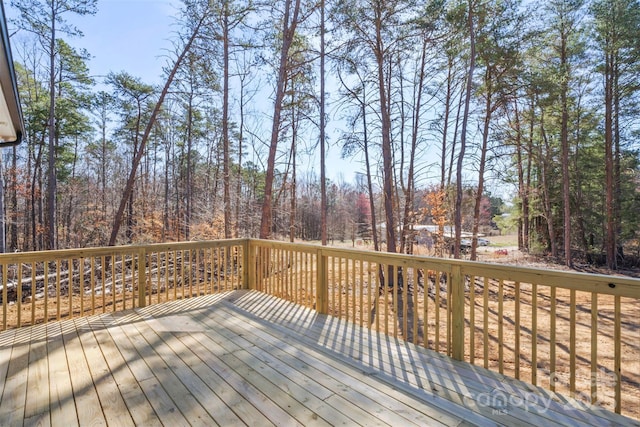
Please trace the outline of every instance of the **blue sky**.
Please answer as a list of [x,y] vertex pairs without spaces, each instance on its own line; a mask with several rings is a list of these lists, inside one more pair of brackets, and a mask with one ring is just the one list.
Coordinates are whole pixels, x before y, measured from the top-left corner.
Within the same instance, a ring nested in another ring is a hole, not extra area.
[[[177,27],[176,18],[181,2],[177,0],[97,0],[97,14],[81,16],[69,13],[63,18],[83,32],[83,37],[73,37],[61,35],[71,46],[77,49],[85,48],[91,56],[88,66],[92,75],[99,81],[110,72],[125,71],[149,84],[160,84],[164,82],[162,78],[162,68],[166,63],[167,50],[172,48],[171,38],[176,38],[175,31]],[[17,11],[11,7],[10,2],[4,0],[7,21],[17,18]],[[13,45],[14,59],[19,61],[20,57],[15,53],[17,48]],[[10,23],[10,32],[16,27]]]
[[116,72],[125,71],[134,76],[139,77],[146,83],[162,83],[162,68],[166,61],[167,50],[172,47],[171,38],[175,38],[177,2],[168,0],[98,0],[98,14],[90,16],[73,17],[74,24],[84,33],[83,37],[69,40],[70,44],[77,48],[85,48],[92,56],[89,66],[93,75],[102,76],[112,71]]
[[[108,86],[100,84],[107,73],[124,71],[148,84],[164,85],[162,67],[167,65],[167,56],[173,46],[171,40],[176,38],[178,10],[183,3],[179,0],[98,0],[98,11],[95,15],[79,16],[70,14],[65,18],[83,32],[83,37],[65,38],[70,45],[77,49],[85,48],[91,56],[88,66],[92,75],[96,77],[96,89],[109,90]],[[340,159],[340,148],[333,146],[328,148],[327,177],[339,181],[343,180],[350,181],[354,180],[354,171],[360,169],[360,165],[349,159]],[[319,173],[319,161],[317,155],[300,159],[300,168],[305,169],[312,169]],[[5,4],[8,19],[15,17],[15,11],[10,8],[9,1]],[[272,105],[264,105],[263,111],[269,116]],[[337,137],[328,129],[330,140],[334,142]],[[176,55],[169,55],[173,61]],[[266,117],[265,125],[270,126]],[[14,59],[19,60],[14,54]]]

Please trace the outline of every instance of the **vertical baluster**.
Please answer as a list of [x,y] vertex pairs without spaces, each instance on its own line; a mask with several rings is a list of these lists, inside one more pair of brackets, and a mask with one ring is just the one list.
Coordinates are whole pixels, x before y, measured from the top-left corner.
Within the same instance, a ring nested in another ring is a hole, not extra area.
[[177,268],[177,252],[178,251],[175,250],[171,251],[172,265],[173,281],[172,279],[173,284],[173,288],[174,300],[178,300],[178,295]]
[[17,279],[16,286],[16,293],[17,297],[16,301],[17,309],[17,327],[22,327],[22,301],[23,297],[22,293],[23,279],[23,264],[19,260],[18,265]]
[[429,348],[428,341],[428,317],[429,311],[428,307],[429,299],[429,279],[430,281],[429,273],[429,269],[425,268],[423,274],[423,338],[423,348]]
[[531,381],[534,386],[537,386],[537,360],[538,362],[537,353],[537,328],[538,306],[538,301],[537,284],[533,283],[532,286],[531,296],[532,300],[532,309],[531,313],[532,317],[531,334],[531,373]]
[[379,325],[380,317],[380,306],[379,302],[381,294],[380,281],[379,270],[380,272],[380,265],[377,263],[372,263],[370,267],[371,268],[370,275],[372,284],[370,288],[370,292],[375,292],[374,305],[373,309],[375,313],[375,327],[376,331],[380,331],[380,323]]
[[220,250],[221,254],[220,258],[221,258],[219,265],[219,273],[223,283],[224,292],[230,290],[230,284],[226,272],[226,268],[228,256],[227,247],[221,247]]
[[343,274],[342,270],[343,270],[342,266],[343,260],[340,256],[335,258],[337,265],[337,275],[336,280],[334,283],[335,289],[334,287],[334,292],[337,291],[338,299],[338,310],[335,314],[339,317],[343,317],[344,308],[343,305]]
[[73,259],[69,258],[67,261],[67,276],[68,298],[68,313],[69,319],[73,318],[73,272],[74,268],[73,263]]
[[195,278],[197,289],[197,295],[205,295],[207,289],[203,290],[204,280],[202,280],[202,276],[200,266],[203,261],[203,255],[202,253],[203,249],[196,249],[195,266]]
[[78,258],[79,264],[79,282],[80,302],[80,317],[83,317],[85,315],[84,302],[84,259],[85,258],[82,257]]
[[598,369],[598,347],[597,343],[598,337],[598,295],[596,292],[592,292],[591,297],[591,376],[590,380],[591,390],[591,403],[595,405],[598,401],[597,377]]
[[354,256],[351,260],[351,269],[352,267],[351,276],[351,282],[350,287],[352,296],[351,301],[352,321],[355,325],[358,321],[359,316],[357,307],[359,302],[359,287],[357,278],[358,266],[358,261]]
[[389,265],[387,269],[388,277],[387,288],[390,294],[390,300],[388,305],[389,315],[386,322],[392,322],[392,328],[393,336],[397,338],[398,330],[398,323],[395,318],[394,314],[397,310],[396,308],[397,288],[398,284],[397,279],[397,265]]
[[484,368],[487,369],[489,368],[489,307],[489,278],[485,276],[483,286],[483,332]]
[[203,249],[203,274],[202,272],[204,291],[207,296],[213,293],[213,291],[211,284],[209,270],[211,263],[211,252],[212,248],[208,247]]
[[364,305],[364,262],[361,257],[359,260],[359,302],[360,322],[360,326],[363,327],[364,323],[365,314]]
[[413,307],[413,343],[417,345],[419,341],[418,326],[419,322],[418,303],[418,296],[419,284],[418,269],[413,266],[411,270],[412,276],[412,285]]
[[570,292],[570,396],[574,397],[576,390],[576,293],[575,289],[571,289]]
[[7,330],[8,327],[7,322],[8,321],[7,316],[8,305],[7,301],[8,295],[8,288],[7,290],[8,282],[8,264],[2,264],[1,266],[2,278],[2,282],[3,286],[2,291],[2,330]]
[[116,261],[115,254],[110,256],[111,262],[111,282],[112,304],[113,302],[112,308],[112,312],[115,312],[117,308],[117,297],[116,276],[115,263]]
[[101,282],[102,296],[102,313],[106,313],[106,283],[105,256],[103,255],[100,259]]
[[398,283],[399,291],[403,294],[402,301],[402,316],[403,320],[402,327],[403,328],[402,332],[404,336],[404,340],[409,340],[410,338],[408,332],[408,268],[405,264],[404,266],[398,267],[398,274],[396,274],[395,278]]
[[60,321],[61,317],[61,279],[61,264],[62,260],[55,260],[56,270],[55,286],[56,292],[56,320]]
[[384,328],[385,334],[389,335],[389,326],[388,321],[389,317],[388,292],[390,281],[391,280],[390,275],[390,269],[386,264],[383,266],[384,288],[383,290],[384,294]]
[[43,274],[43,288],[44,296],[43,294],[44,302],[44,321],[46,324],[49,320],[48,302],[49,274],[49,267],[48,262],[44,261],[42,262]]
[[136,282],[139,281],[139,274],[137,279],[136,276],[136,272],[139,272],[139,259],[134,252],[131,255],[131,289],[132,293],[131,294],[131,298],[132,308],[136,308],[136,296],[137,292],[136,291],[140,288],[136,288]]
[[469,344],[469,363],[475,364],[475,289],[476,277],[471,274],[469,285],[469,307],[470,305],[469,318],[470,328],[469,335],[470,339]]
[[619,414],[621,413],[621,385],[622,381],[621,366],[621,342],[622,338],[621,329],[621,297],[615,294],[614,299],[614,358],[615,384],[615,412]]
[[90,276],[91,298],[91,312],[93,316],[95,313],[95,305],[96,301],[95,296],[96,289],[95,288],[95,257],[92,256],[90,260]]
[[521,336],[520,338],[521,331],[520,324],[521,318],[520,314],[521,286],[520,282],[515,282],[514,286],[515,294],[515,316],[514,334],[515,332],[514,340],[515,338],[514,346],[515,378],[520,380],[520,346]]
[[344,310],[346,314],[346,320],[349,321],[351,312],[350,303],[350,259],[345,257],[343,259],[341,256],[340,265],[344,262],[345,268],[344,275],[341,274],[340,278],[342,283],[344,277],[344,286],[342,291],[345,296],[345,308]]
[[550,387],[551,391],[555,391],[556,367],[556,330],[557,322],[556,309],[557,311],[556,302],[556,288],[552,286],[550,294],[551,303],[550,308],[550,354]]
[[442,272],[436,269],[435,276],[435,301],[434,305],[435,309],[435,349],[437,352],[441,352],[440,345],[440,336],[441,332],[440,323],[440,288],[441,276]]
[[448,272],[446,278],[446,298],[447,302],[446,309],[446,343],[447,355],[451,358],[452,352],[452,318],[453,312],[452,289],[452,273]]
[[499,367],[499,372],[503,375],[504,369],[504,363],[503,359],[504,355],[504,280],[500,278],[499,282],[498,295],[498,339],[499,349],[498,353]]
[[36,296],[37,292],[36,285],[36,263],[32,261],[31,264],[31,325],[35,325],[36,317]]

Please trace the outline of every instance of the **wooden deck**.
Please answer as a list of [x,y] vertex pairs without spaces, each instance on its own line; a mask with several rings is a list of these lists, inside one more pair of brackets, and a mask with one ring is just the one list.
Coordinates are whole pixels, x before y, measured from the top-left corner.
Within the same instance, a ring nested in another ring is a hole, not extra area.
[[275,425],[418,425],[422,426],[443,425],[640,425],[639,422],[596,408],[585,408],[576,402],[550,392],[432,352],[255,291],[234,291],[223,294],[192,298],[119,313],[82,318],[2,332],[0,336],[0,426],[153,425],[179,426],[186,425],[258,426]]

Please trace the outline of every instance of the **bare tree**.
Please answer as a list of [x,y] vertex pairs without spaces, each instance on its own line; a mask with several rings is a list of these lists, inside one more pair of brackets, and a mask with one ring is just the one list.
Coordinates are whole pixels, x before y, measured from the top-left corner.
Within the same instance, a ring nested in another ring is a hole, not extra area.
[[467,21],[469,36],[469,62],[467,80],[465,92],[464,111],[462,118],[460,149],[458,156],[456,174],[456,193],[454,218],[455,232],[454,257],[460,259],[460,245],[462,229],[462,199],[463,193],[462,172],[466,146],[467,130],[467,126],[469,118],[470,104],[473,87],[473,76],[475,67],[476,55],[475,27],[474,26],[474,5],[473,0],[468,0]]
[[109,246],[115,245],[127,202],[133,191],[135,180],[136,172],[144,153],[146,144],[150,134],[168,91],[177,71],[190,49],[194,41],[198,35],[202,25],[207,17],[204,13],[196,24],[191,35],[187,41],[169,73],[163,89],[150,117],[141,140],[139,149],[133,159],[132,165],[118,209],[115,216],[109,242]]
[[263,239],[269,238],[271,234],[272,222],[272,211],[273,187],[275,171],[275,162],[280,132],[282,110],[285,93],[285,85],[288,77],[289,67],[289,57],[290,49],[296,33],[296,29],[300,21],[301,13],[301,0],[285,0],[284,7],[284,13],[282,23],[282,36],[275,93],[274,106],[271,135],[266,169],[264,199],[262,206],[262,213],[259,237]]

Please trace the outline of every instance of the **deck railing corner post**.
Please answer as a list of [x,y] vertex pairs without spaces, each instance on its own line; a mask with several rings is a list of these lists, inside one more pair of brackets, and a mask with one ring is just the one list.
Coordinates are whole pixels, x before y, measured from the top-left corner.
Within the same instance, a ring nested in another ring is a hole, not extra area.
[[316,295],[316,311],[322,314],[328,314],[328,280],[327,259],[322,249],[318,249],[316,256]]

